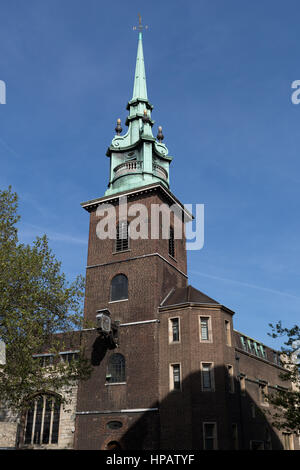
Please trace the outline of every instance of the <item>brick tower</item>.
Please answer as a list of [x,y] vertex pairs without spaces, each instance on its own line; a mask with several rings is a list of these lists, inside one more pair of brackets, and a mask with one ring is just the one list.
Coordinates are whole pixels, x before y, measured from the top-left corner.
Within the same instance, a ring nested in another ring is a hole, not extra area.
[[[142,34],[141,30],[139,34],[133,95],[127,106],[129,113],[127,120],[128,132],[123,136],[119,119],[116,128],[116,134],[107,152],[110,162],[110,176],[108,188],[104,197],[83,203],[82,207],[90,213],[89,243],[86,276],[85,318],[96,326],[96,316],[104,312],[118,328],[117,346],[108,343],[104,335],[93,329],[84,332],[84,340],[93,365],[93,372],[89,381],[80,384],[78,392],[78,402],[76,424],[75,448],[104,449],[113,446],[124,448],[159,448],[160,431],[158,403],[160,399],[159,346],[159,307],[169,294],[176,288],[184,289],[187,285],[187,269],[184,230],[181,239],[174,237],[174,224],[183,225],[183,219],[187,214],[182,205],[169,190],[169,166],[172,159],[168,154],[168,149],[163,143],[162,129],[159,127],[157,139],[153,138],[151,114],[153,107],[148,100],[143,53]],[[106,239],[99,237],[99,210],[108,204],[116,209],[116,235]],[[136,218],[137,203],[150,215],[146,225],[147,235],[136,239],[130,238],[132,221]],[[160,212],[157,228],[151,221],[151,207],[178,208],[170,214],[170,225],[167,236],[163,236],[161,224],[162,216]],[[143,419],[145,433],[135,431],[135,423]],[[126,198],[127,212],[121,216],[120,206]],[[158,228],[158,235],[151,238],[151,231]]]

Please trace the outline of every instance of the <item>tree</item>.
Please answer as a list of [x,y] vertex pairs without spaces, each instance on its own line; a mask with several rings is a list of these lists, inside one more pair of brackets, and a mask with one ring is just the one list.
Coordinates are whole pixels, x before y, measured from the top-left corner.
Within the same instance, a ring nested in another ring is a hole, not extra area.
[[[8,190],[0,191],[0,341],[4,342],[6,349],[6,363],[0,366],[0,397],[7,407],[16,411],[24,410],[34,394],[43,391],[53,391],[59,393],[63,388],[65,393],[62,401],[67,403],[67,395],[76,380],[89,378],[90,364],[84,356],[83,346],[79,347],[79,356],[70,363],[65,363],[59,360],[59,353],[67,342],[69,348],[75,341],[78,348],[80,331],[83,325],[82,304],[84,292],[84,279],[79,275],[73,283],[67,282],[65,274],[61,270],[61,263],[57,260],[49,247],[46,235],[36,238],[31,246],[19,243],[16,225],[20,217],[17,213],[18,201],[17,195],[9,186]],[[46,369],[34,355],[44,352],[51,353],[53,357],[53,364]]]
[[282,326],[282,322],[280,320],[276,325],[269,324],[273,332],[269,334],[272,338],[283,337],[286,339],[284,343],[285,346],[281,348],[281,361],[286,371],[280,373],[280,378],[287,383],[287,387],[278,388],[275,392],[269,394],[267,398],[269,403],[273,405],[275,412],[272,413],[273,421],[273,425],[278,429],[291,433],[300,433],[300,384],[299,380],[300,362],[300,328],[296,325],[290,329]]

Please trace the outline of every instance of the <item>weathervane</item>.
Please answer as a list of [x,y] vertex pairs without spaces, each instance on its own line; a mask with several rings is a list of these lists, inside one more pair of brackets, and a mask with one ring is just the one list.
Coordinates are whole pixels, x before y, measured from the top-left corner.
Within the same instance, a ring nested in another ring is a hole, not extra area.
[[139,30],[140,33],[144,28],[147,29],[148,29],[148,25],[144,26],[142,24],[141,16],[139,12],[138,16],[139,20],[139,25],[137,26],[133,26],[133,30]]

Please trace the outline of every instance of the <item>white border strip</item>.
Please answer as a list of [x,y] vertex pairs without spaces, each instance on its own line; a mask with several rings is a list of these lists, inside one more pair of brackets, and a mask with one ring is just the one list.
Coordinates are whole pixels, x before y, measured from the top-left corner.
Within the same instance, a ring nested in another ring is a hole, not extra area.
[[109,414],[128,413],[140,413],[145,412],[158,411],[158,408],[141,408],[139,409],[124,409],[118,410],[98,411],[82,411],[76,412],[77,415],[81,415],[98,414]]
[[119,325],[120,327],[127,326],[142,324],[155,323],[159,323],[160,321],[159,319],[155,319],[153,320],[139,321],[135,322],[125,323]]

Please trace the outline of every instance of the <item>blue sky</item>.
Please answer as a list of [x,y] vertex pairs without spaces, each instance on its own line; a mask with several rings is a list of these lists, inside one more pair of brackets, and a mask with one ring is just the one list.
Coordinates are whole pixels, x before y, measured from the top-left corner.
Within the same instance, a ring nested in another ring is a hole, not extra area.
[[262,0],[253,2],[242,0],[139,1],[61,0],[3,0],[1,7],[0,54],[0,79],[5,81],[7,89],[7,105],[0,105],[0,185],[2,189],[11,184],[20,197],[20,240],[29,244],[36,235],[46,234],[69,279],[85,271],[87,253],[88,215],[80,206],[80,202],[102,196],[108,183],[109,162],[105,152],[113,137],[117,117],[125,121],[127,101],[131,98],[138,35],[132,29],[139,11],[149,28],[144,35],[144,49],[149,100],[154,104],[155,134],[158,125],[162,125],[169,152],[174,158],[171,168],[171,191],[184,203],[205,203],[205,244],[202,250],[188,252],[189,283],[235,311],[234,322],[235,328],[272,346],[277,346],[267,335],[268,323],[282,320],[287,327],[299,322],[300,300],[300,244],[299,193],[300,171],[300,106],[291,103],[291,83],[300,78],[299,41],[299,23],[300,5],[297,1]]

